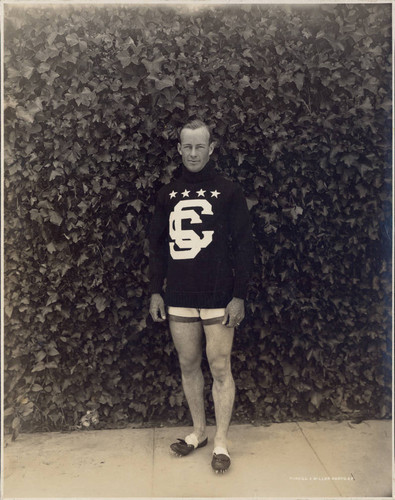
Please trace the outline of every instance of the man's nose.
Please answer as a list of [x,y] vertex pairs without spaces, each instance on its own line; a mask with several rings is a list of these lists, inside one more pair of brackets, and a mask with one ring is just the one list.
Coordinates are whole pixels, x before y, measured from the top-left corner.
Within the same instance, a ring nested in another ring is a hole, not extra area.
[[192,146],[191,153],[190,152],[191,156],[196,156],[196,149],[197,148],[193,147]]

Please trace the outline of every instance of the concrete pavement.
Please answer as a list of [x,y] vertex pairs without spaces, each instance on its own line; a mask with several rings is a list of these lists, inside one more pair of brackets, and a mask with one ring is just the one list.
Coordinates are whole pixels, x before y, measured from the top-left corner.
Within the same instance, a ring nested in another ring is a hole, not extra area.
[[59,433],[21,434],[14,443],[7,437],[5,442],[4,499],[25,498],[159,498],[208,498],[323,497],[327,498],[342,497],[392,498],[392,421],[371,421],[359,423],[322,421],[315,423],[306,422],[273,424],[269,426],[232,425],[229,432],[232,466],[225,475],[213,474],[210,466],[214,428],[208,427],[209,444],[186,457],[178,458],[169,455],[169,444],[189,433],[189,428],[165,428],[108,430]]

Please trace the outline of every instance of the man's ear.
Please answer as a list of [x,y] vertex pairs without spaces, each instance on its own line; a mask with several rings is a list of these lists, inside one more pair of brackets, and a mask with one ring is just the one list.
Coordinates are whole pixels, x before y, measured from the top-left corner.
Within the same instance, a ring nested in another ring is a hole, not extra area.
[[182,153],[181,144],[179,143],[178,142],[177,147],[178,151],[181,156]]
[[215,147],[215,142],[211,142],[209,146],[209,154],[210,156],[213,152]]

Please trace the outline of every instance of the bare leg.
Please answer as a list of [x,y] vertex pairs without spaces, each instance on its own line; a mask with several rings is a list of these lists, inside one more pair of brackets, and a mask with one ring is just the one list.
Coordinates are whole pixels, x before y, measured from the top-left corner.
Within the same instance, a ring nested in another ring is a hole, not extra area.
[[234,332],[234,328],[229,328],[221,324],[216,324],[212,325],[204,325],[207,343],[207,355],[213,379],[213,397],[215,409],[216,423],[216,433],[214,441],[214,447],[219,446],[227,449],[227,435],[232,414],[235,395],[235,385],[231,371],[231,354]]
[[170,329],[174,344],[177,350],[181,369],[183,389],[186,397],[193,421],[194,428],[194,432],[197,437],[199,442],[203,441],[206,436],[206,424],[204,402],[203,394],[204,390],[204,379],[201,368],[202,352],[202,336],[203,330],[200,322],[192,323],[186,323],[170,321]]

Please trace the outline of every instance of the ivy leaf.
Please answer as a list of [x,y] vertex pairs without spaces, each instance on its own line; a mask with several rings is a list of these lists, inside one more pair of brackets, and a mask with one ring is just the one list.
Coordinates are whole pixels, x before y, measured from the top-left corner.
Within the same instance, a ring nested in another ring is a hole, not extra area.
[[82,265],[82,264],[88,260],[89,260],[89,257],[85,254],[87,253],[83,253],[78,259],[77,261],[77,265],[78,267]]
[[14,409],[13,407],[9,407],[5,409],[3,414],[5,418],[6,417],[12,415],[14,413]]
[[95,297],[94,301],[97,309],[99,313],[103,312],[107,307],[108,304],[106,298],[103,296],[97,296],[99,297]]
[[161,90],[171,87],[173,87],[175,83],[175,78],[170,76],[166,76],[168,77],[162,78],[164,79],[152,78],[155,82],[155,85],[156,89]]
[[161,69],[162,65],[166,59],[163,55],[162,56],[158,56],[158,57],[151,61],[145,58],[142,58],[141,62],[143,63],[149,75],[156,77],[160,72],[161,74]]
[[139,61],[136,55],[134,54],[131,55],[128,50],[119,51],[116,57],[121,62],[122,68],[126,68],[127,67],[132,63],[136,65],[138,65]]
[[46,62],[48,59],[56,57],[59,55],[59,51],[56,47],[50,46],[43,50],[39,51],[35,56],[38,60],[42,62]]
[[68,45],[72,47],[78,44],[79,44],[80,40],[77,34],[75,33],[71,33],[66,36],[66,41]]
[[48,72],[51,68],[51,66],[47,63],[43,63],[39,65],[37,69],[38,73],[42,74],[43,73]]
[[369,97],[366,97],[362,104],[360,105],[361,109],[365,111],[365,112],[373,110],[373,106]]
[[16,116],[21,119],[29,123],[33,123],[34,121],[34,116],[25,109],[20,106],[18,106],[16,110]]
[[20,417],[15,417],[12,422],[12,429],[14,429],[15,430],[20,428],[21,420],[20,422]]
[[25,107],[18,106],[16,109],[16,116],[21,119],[29,123],[33,123],[34,121],[35,115],[43,109],[42,106],[40,98],[36,98],[35,101],[31,102]]
[[54,169],[53,171],[52,169],[49,179],[50,181],[54,180],[57,176],[61,176],[65,174],[64,173],[63,170],[59,169]]
[[59,226],[62,224],[63,220],[63,218],[55,211],[50,211],[49,214],[49,221],[58,226]]
[[248,210],[250,210],[256,205],[259,203],[258,200],[255,195],[252,195],[248,197],[247,196],[246,200],[248,208]]
[[122,88],[124,89],[131,88],[137,90],[141,79],[140,77],[136,77],[129,79],[125,79],[122,83]]
[[45,364],[42,362],[37,363],[34,367],[33,366],[32,373],[39,372],[45,370]]
[[130,203],[130,205],[134,207],[137,212],[140,212],[141,210],[142,205],[142,201],[138,199],[137,199]]
[[357,159],[358,161],[358,156],[354,154],[347,154],[343,156],[342,159],[346,165],[350,167],[351,166],[356,163]]
[[39,362],[43,360],[46,356],[46,352],[42,350],[40,351],[36,354],[36,361]]
[[319,407],[323,398],[322,394],[317,392],[312,393],[311,402],[316,408],[320,408]]
[[239,86],[240,84],[241,88],[246,88],[250,86],[250,79],[248,75],[244,75],[239,81]]
[[53,242],[51,242],[46,246],[48,247],[46,247],[49,253],[51,254],[55,252],[56,250],[56,248]]
[[298,216],[303,214],[303,208],[296,206],[291,209],[291,215],[294,220],[297,220]]
[[25,61],[21,70],[21,74],[24,78],[29,79],[30,79],[33,73],[35,68],[30,62],[26,61]]

